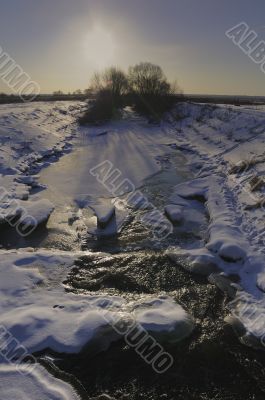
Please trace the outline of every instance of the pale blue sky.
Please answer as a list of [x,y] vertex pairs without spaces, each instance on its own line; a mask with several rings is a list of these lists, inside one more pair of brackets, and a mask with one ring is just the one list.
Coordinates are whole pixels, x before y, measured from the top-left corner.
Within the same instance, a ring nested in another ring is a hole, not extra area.
[[[130,65],[143,61],[150,61],[160,64],[171,80],[177,79],[184,92],[191,93],[239,94],[252,95],[265,95],[265,74],[260,71],[259,66],[254,63],[225,36],[225,31],[243,20],[258,33],[260,40],[265,40],[265,0],[72,0],[0,0],[0,46],[15,59],[32,78],[38,82],[43,93],[61,89],[65,91],[86,88],[93,72],[109,65],[118,65],[125,69]],[[0,80],[0,91],[9,91],[4,83]]]

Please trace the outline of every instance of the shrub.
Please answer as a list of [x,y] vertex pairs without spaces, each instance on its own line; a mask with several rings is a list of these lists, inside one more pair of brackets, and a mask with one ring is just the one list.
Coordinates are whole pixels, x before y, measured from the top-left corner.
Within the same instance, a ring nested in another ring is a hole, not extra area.
[[103,90],[106,90],[110,92],[113,98],[113,102],[118,106],[122,103],[122,97],[126,92],[128,87],[128,83],[127,78],[124,72],[116,67],[111,67],[107,69],[102,73],[96,73],[92,80],[92,89],[97,93]]
[[116,67],[107,68],[103,73],[96,73],[93,78],[91,84],[92,91],[96,94],[96,98],[85,113],[79,120],[81,124],[105,122],[118,114],[120,108],[130,104],[137,112],[148,116],[156,120],[160,119],[163,113],[171,108],[175,102],[181,98],[181,92],[176,83],[170,85],[160,66],[145,62],[129,68],[128,78],[123,71]]
[[91,86],[94,93],[96,93],[96,98],[85,113],[79,120],[79,124],[84,124],[105,122],[115,116],[119,112],[119,108],[124,104],[124,100],[123,96],[126,92],[128,85],[125,73],[121,70],[115,67],[107,68],[103,73],[96,73],[92,79]]
[[79,122],[81,125],[90,124],[97,124],[105,122],[109,120],[117,113],[117,109],[114,104],[113,97],[111,91],[103,89],[98,92],[94,101],[90,103],[88,108],[86,112],[79,118]]
[[147,95],[163,95],[169,92],[170,87],[162,70],[159,66],[150,63],[144,62],[146,63],[141,63],[129,68],[129,79],[130,89],[135,93],[142,96]]
[[131,103],[138,112],[149,115],[158,120],[164,112],[169,110],[177,100],[177,96],[180,96],[181,93],[176,83],[172,85],[169,83],[160,66],[155,65],[151,63],[145,62],[146,63],[141,63],[129,68],[129,76],[128,78],[131,95]]

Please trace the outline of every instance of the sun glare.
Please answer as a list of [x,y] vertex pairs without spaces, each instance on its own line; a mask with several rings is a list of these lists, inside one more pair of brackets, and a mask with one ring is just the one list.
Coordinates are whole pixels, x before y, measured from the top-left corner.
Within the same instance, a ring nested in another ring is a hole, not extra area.
[[103,68],[107,66],[111,63],[114,62],[114,58],[116,46],[113,37],[110,32],[106,31],[103,27],[97,25],[88,33],[87,33],[84,39],[83,45],[85,53],[85,56],[90,63],[92,67]]

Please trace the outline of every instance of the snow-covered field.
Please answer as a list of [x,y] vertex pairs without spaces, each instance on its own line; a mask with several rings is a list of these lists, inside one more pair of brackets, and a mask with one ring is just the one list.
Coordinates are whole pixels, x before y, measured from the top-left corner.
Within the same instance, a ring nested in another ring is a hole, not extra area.
[[[108,229],[108,233],[119,232],[121,227],[131,223],[127,216],[149,211],[136,209],[123,198],[126,193],[112,191],[89,171],[108,160],[116,174],[110,175],[112,184],[126,180],[137,189],[144,191],[148,177],[154,183],[160,172],[168,168],[180,154],[185,157],[190,179],[172,174],[167,175],[169,189],[160,198],[159,187],[153,196],[163,217],[184,228],[192,223],[200,225],[202,214],[207,214],[208,229],[204,236],[182,247],[171,239],[166,254],[192,273],[206,276],[231,298],[227,321],[236,328],[240,325],[240,340],[246,344],[262,348],[265,331],[265,232],[264,221],[265,187],[265,111],[251,108],[187,104],[181,104],[159,125],[151,125],[127,109],[122,120],[99,127],[79,128],[74,119],[85,105],[80,103],[57,102],[8,105],[0,106],[0,137],[1,235],[5,235],[6,224],[22,237],[26,229],[34,228],[29,237],[38,237],[37,225],[45,224],[56,215],[54,220],[62,234],[66,232],[59,226],[82,227],[96,238],[100,230]],[[132,321],[153,334],[179,341],[190,334],[195,326],[192,316],[164,292],[153,296],[144,295],[130,300],[121,296],[87,293],[82,295],[69,293],[63,283],[78,257],[84,254],[94,260],[108,258],[109,254],[87,250],[63,251],[52,247],[43,249],[41,240],[38,246],[0,249],[0,332],[1,336],[0,357],[0,388],[7,399],[21,399],[24,386],[28,385],[29,389],[23,396],[28,399],[67,399],[78,398],[69,385],[55,378],[38,365],[27,375],[21,373],[22,366],[17,357],[8,355],[12,348],[7,338],[13,338],[29,355],[49,349],[57,354],[77,353],[90,343],[98,341],[99,350],[105,349],[118,337],[111,325],[117,319],[125,325]],[[116,192],[122,200],[122,206],[112,207]],[[13,381],[19,386],[20,392],[13,389]]]

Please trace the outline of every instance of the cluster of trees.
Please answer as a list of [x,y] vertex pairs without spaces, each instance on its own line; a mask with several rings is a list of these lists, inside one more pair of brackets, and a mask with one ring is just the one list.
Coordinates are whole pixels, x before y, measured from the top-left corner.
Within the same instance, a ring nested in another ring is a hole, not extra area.
[[54,95],[52,96],[64,96],[69,95],[67,96],[75,95],[79,96],[80,95],[84,95],[88,96],[91,95],[91,89],[87,89],[83,90],[78,89],[72,92],[65,93],[61,90],[54,91],[52,94]]
[[127,74],[117,67],[112,67],[107,69],[101,73],[96,73],[92,79],[91,86],[92,91],[96,94],[96,98],[85,114],[81,117],[80,122],[82,124],[100,122],[108,120],[117,114],[121,108],[130,105],[138,112],[152,117],[158,119],[165,111],[169,110],[176,101],[180,98],[182,94],[176,83],[170,84],[160,66],[146,62],[130,67]]

